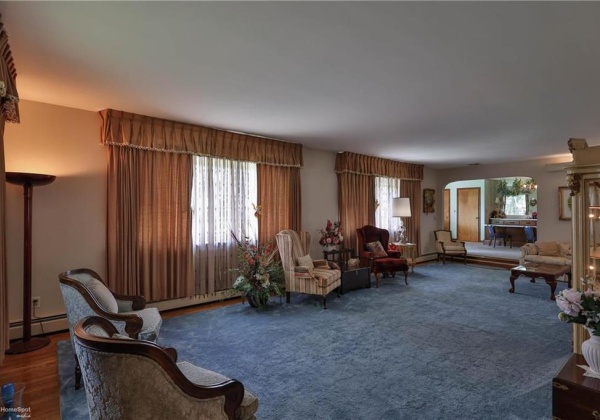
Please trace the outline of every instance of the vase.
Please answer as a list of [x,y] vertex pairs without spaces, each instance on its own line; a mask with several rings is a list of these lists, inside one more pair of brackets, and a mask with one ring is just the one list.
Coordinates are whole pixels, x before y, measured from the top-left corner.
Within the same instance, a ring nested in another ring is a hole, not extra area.
[[248,301],[249,305],[253,308],[263,308],[267,303],[269,299],[268,297],[263,294],[257,294],[249,294],[245,296]]
[[593,335],[593,331],[587,327],[586,329],[591,337],[582,343],[582,354],[588,365],[593,372],[600,375],[600,336]]

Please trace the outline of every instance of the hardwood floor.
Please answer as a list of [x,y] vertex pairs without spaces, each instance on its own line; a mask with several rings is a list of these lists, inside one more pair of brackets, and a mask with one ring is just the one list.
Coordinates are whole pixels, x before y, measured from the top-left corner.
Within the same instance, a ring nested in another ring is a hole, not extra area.
[[[25,382],[25,389],[23,400],[24,407],[31,407],[31,419],[60,419],[59,386],[57,352],[57,342],[70,339],[67,331],[47,335],[51,340],[49,345],[37,351],[15,355],[6,355],[0,370],[0,384],[11,382]],[[209,303],[196,306],[168,311],[161,314],[164,319],[177,316],[199,312],[239,303],[238,297],[226,301]],[[85,392],[82,388],[80,392]]]

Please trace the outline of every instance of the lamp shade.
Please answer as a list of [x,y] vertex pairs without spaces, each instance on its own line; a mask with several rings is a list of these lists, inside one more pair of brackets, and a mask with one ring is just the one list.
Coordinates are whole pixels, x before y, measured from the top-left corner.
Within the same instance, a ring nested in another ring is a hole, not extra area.
[[410,198],[403,198],[397,197],[399,198],[393,198],[393,202],[392,215],[394,217],[411,217]]

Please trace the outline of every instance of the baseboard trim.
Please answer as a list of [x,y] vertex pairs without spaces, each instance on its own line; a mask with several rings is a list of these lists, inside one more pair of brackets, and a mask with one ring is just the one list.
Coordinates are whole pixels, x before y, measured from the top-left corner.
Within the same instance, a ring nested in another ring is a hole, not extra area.
[[[68,322],[65,314],[60,314],[51,316],[35,318],[32,319],[31,332],[32,336],[42,335],[52,333],[68,330]],[[10,340],[14,340],[22,338],[23,334],[23,321],[17,321],[9,323],[9,336]]]

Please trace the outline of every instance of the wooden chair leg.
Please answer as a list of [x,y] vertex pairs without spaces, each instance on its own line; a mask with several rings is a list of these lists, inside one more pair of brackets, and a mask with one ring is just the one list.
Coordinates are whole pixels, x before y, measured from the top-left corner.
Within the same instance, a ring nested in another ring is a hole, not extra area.
[[290,303],[291,294],[290,292],[286,292],[286,303]]
[[405,280],[405,284],[408,285],[407,279],[408,275],[408,270],[406,271],[404,271]]
[[327,308],[327,300],[325,296],[323,298],[323,309],[326,310]]

